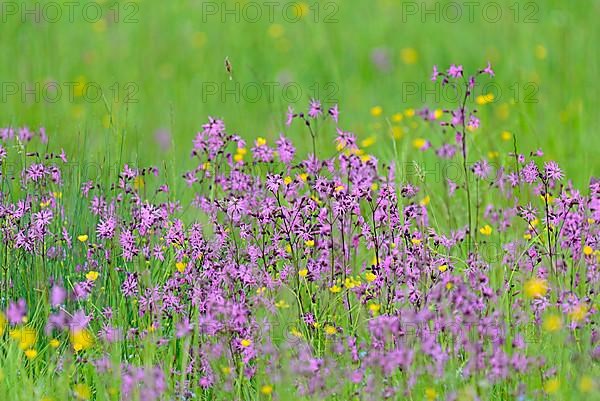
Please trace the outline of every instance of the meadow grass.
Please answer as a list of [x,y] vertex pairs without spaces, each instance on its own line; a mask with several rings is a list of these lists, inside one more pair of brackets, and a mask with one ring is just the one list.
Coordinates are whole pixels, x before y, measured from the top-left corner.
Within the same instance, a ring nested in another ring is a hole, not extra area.
[[[190,189],[180,175],[206,162],[190,156],[193,141],[208,116],[224,119],[228,131],[246,139],[249,151],[259,136],[271,147],[283,132],[297,148],[299,162],[314,150],[321,159],[337,158],[335,123],[322,118],[315,122],[315,149],[304,123],[284,124],[288,106],[303,112],[312,97],[321,99],[325,108],[340,104],[340,128],[356,134],[358,146],[381,165],[396,165],[398,190],[408,182],[421,188],[413,202],[427,208],[430,229],[444,234],[461,228],[468,210],[461,194],[449,198],[444,172],[452,171],[461,182],[460,162],[443,160],[419,149],[427,139],[437,146],[444,137],[438,124],[421,120],[417,113],[424,105],[434,110],[452,107],[452,100],[435,97],[442,89],[430,82],[431,67],[463,63],[466,71],[474,71],[490,60],[497,75],[492,81],[502,92],[489,103],[477,105],[482,127],[469,135],[470,164],[485,157],[495,166],[514,168],[512,151],[525,154],[543,148],[542,161],[556,160],[577,189],[590,198],[589,179],[598,175],[598,92],[593,78],[599,74],[597,49],[599,0],[572,4],[551,0],[536,3],[499,1],[504,17],[493,24],[476,11],[473,22],[435,21],[435,16],[409,15],[400,1],[382,0],[371,2],[320,2],[318,18],[309,2],[300,21],[289,23],[276,11],[274,22],[263,16],[257,22],[206,14],[205,2],[121,2],[119,22],[114,22],[114,2],[99,2],[106,17],[94,24],[76,16],[74,21],[40,22],[4,14],[1,26],[2,126],[46,128],[49,143],[3,141],[9,156],[2,163],[3,208],[29,196],[34,200],[31,213],[43,210],[39,203],[48,202],[55,215],[52,227],[57,233],[64,227],[74,244],[61,256],[48,257],[43,240],[40,253],[17,250],[7,235],[14,222],[3,216],[1,311],[21,298],[27,302],[26,322],[10,325],[0,322],[0,400],[122,400],[124,375],[133,365],[145,369],[134,382],[132,399],[152,399],[142,391],[162,381],[154,370],[159,365],[167,377],[163,399],[370,399],[369,390],[350,383],[334,366],[352,366],[350,355],[331,356],[340,332],[367,341],[372,334],[370,322],[395,310],[382,301],[388,281],[379,295],[381,311],[347,297],[346,272],[339,271],[342,290],[338,295],[324,282],[295,281],[303,263],[308,263],[304,239],[292,245],[293,278],[270,288],[270,280],[242,287],[248,297],[267,291],[253,312],[253,341],[265,340],[264,353],[252,361],[255,375],[245,375],[244,348],[236,337],[237,348],[211,361],[217,378],[213,386],[199,386],[200,372],[185,372],[197,355],[198,344],[222,346],[228,341],[216,340],[196,327],[181,337],[175,335],[183,315],[193,321],[203,314],[188,302],[182,312],[157,319],[139,313],[139,298],[121,295],[126,272],[139,274],[140,289],[166,284],[182,276],[176,264],[182,258],[177,247],[169,248],[164,261],[140,257],[124,261],[118,239],[102,242],[95,233],[100,217],[89,212],[91,199],[82,195],[81,186],[92,179],[109,201],[121,193],[127,201],[116,208],[124,221],[133,222],[135,195],[156,205],[179,201],[182,208],[172,215],[189,226],[200,221],[208,242],[219,236],[213,215],[190,204],[198,193],[211,199],[227,199],[228,194],[209,180]],[[530,301],[523,294],[531,276],[506,263],[504,246],[529,234],[514,265],[520,267],[529,246],[540,252],[544,271],[554,268],[543,248],[548,247],[543,229],[535,233],[521,220],[500,233],[495,224],[490,238],[479,232],[477,249],[496,299],[487,307],[502,314],[495,323],[508,329],[505,351],[518,332],[527,336],[524,354],[545,359],[545,365],[494,383],[487,367],[466,378],[460,376],[468,360],[462,355],[450,360],[441,376],[423,372],[410,387],[411,371],[400,370],[384,385],[396,388],[392,397],[415,400],[598,399],[598,360],[593,357],[597,327],[598,279],[572,281],[597,267],[597,255],[566,260],[563,275],[544,275],[553,291],[548,311],[520,322],[516,315],[534,316]],[[90,271],[99,271],[91,296],[64,301],[69,316],[79,310],[95,316],[83,338],[74,337],[75,329],[45,335],[48,317],[61,309],[51,305],[51,285],[57,280],[70,294]],[[62,164],[63,186],[22,184],[21,170],[64,148],[70,163]],[[315,362],[298,356],[306,340],[316,358],[328,361],[323,387],[334,389],[299,397],[295,381],[306,379],[296,366]],[[480,206],[473,219],[475,234],[491,220],[483,215],[488,204],[506,210],[515,206],[472,177],[472,189]],[[361,242],[347,262],[364,283],[373,263],[373,248]],[[572,312],[558,311],[567,288],[588,306],[585,322],[573,328]],[[125,164],[138,168],[155,165],[161,177],[153,180],[152,173],[126,183],[130,192],[117,189]],[[23,94],[23,88],[53,82],[64,90],[55,103]],[[466,278],[471,270],[465,245],[446,255],[455,277]],[[116,343],[98,339],[105,321],[123,330],[139,331]],[[544,226],[543,202],[535,191],[524,187],[516,197],[520,206],[532,202],[540,210],[538,225]],[[309,303],[322,326],[314,330],[299,318],[300,308]],[[246,172],[261,179],[286,167],[256,163]],[[597,222],[587,223],[584,237],[598,252]],[[82,93],[92,83],[101,85],[105,97],[92,102]],[[289,81],[303,90],[295,103],[280,89]],[[261,99],[253,102],[251,94],[223,92],[234,88],[260,88]],[[417,347],[414,366],[427,367],[430,359]],[[274,258],[273,279],[285,268],[286,258]],[[233,242],[246,246],[239,229],[232,224]],[[457,339],[444,333],[437,340],[448,347]],[[26,327],[35,330],[34,347],[27,343]],[[209,280],[200,262],[195,280]],[[233,67],[232,80],[223,65],[227,56]],[[432,290],[436,279],[423,278],[423,287]],[[361,199],[361,212],[369,216],[369,202]],[[104,372],[98,360],[118,368]],[[162,184],[169,185],[169,193],[154,192]],[[335,335],[327,334],[326,324],[334,325]],[[33,348],[38,354],[30,358],[23,352]],[[293,210],[293,199],[285,199],[284,206]],[[112,319],[104,318],[105,308],[112,309]],[[200,173],[220,164],[214,160]],[[548,320],[559,313],[560,324]],[[275,86],[271,99],[266,85]]]

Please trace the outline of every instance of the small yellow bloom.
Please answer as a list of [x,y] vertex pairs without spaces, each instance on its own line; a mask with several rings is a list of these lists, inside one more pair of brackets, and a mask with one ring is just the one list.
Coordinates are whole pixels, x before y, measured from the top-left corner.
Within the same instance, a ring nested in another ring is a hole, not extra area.
[[305,243],[306,246],[310,248],[314,247],[315,245],[315,241],[313,240],[306,240]]
[[91,348],[94,345],[95,341],[93,334],[89,330],[83,329],[73,330],[70,334],[70,338],[72,345],[73,349],[77,352]]
[[588,305],[584,303],[580,303],[580,304],[573,308],[573,310],[569,313],[569,317],[574,321],[579,322],[583,320],[584,320],[587,315],[588,311]]
[[38,352],[34,349],[26,349],[28,350],[24,351],[25,356],[30,360],[32,360],[36,358],[38,354]]
[[293,181],[293,180],[290,176],[286,176],[283,181],[285,185],[288,185],[292,183]]
[[242,339],[241,341],[241,345],[244,347],[249,347],[252,343],[253,342],[249,339]]
[[436,109],[434,112],[434,117],[436,120],[441,118],[443,115],[444,114],[442,109]]
[[427,143],[425,139],[421,138],[417,138],[412,141],[412,144],[414,148],[419,150],[423,148],[426,144]]
[[440,272],[444,272],[447,271],[448,267],[448,266],[444,264],[445,265],[440,265],[438,268],[438,269]]
[[365,274],[365,275],[367,282],[372,282],[376,280],[377,278],[377,276],[373,273],[369,271]]
[[49,344],[51,347],[56,349],[57,348],[60,346],[60,343],[58,339],[53,339],[49,341]]
[[498,158],[500,154],[499,153],[498,151],[488,151],[488,158],[493,159],[494,159]]
[[409,108],[404,111],[404,115],[407,117],[413,117],[415,114],[415,110],[413,108]]
[[413,48],[403,48],[400,53],[400,55],[401,59],[404,64],[409,65],[415,64],[418,60],[418,55],[417,51]]
[[306,182],[308,179],[308,174],[306,173],[302,173],[297,176],[299,177],[301,181]]
[[365,139],[361,141],[360,145],[365,148],[369,147],[376,143],[376,137],[374,136],[370,136]]
[[546,317],[543,322],[543,329],[549,332],[554,332],[559,331],[562,327],[562,320],[560,316],[555,314],[553,314]]
[[88,235],[84,234],[80,235],[76,238],[81,242],[86,242],[88,239],[89,238]]
[[305,278],[308,274],[308,269],[301,269],[298,273],[300,277]]
[[421,244],[422,240],[417,238],[412,238],[411,240],[412,244],[417,245]]
[[547,55],[547,50],[543,45],[539,44],[535,47],[535,51],[534,51],[536,59],[542,60],[546,59]]
[[266,287],[261,287],[256,290],[256,294],[259,295],[263,294],[266,290]]
[[5,316],[4,313],[0,311],[0,336],[1,338],[4,333],[7,321]]
[[242,155],[242,156],[247,154],[247,149],[244,147],[239,147],[236,149],[236,153]]
[[339,286],[335,285],[331,287],[330,286],[329,291],[333,293],[337,293],[341,292],[341,288]]
[[527,240],[531,240],[532,236],[531,234],[527,233],[523,235],[523,238]]
[[383,111],[382,107],[380,106],[375,106],[371,108],[370,113],[373,117],[378,117],[382,115]]
[[338,192],[340,192],[344,190],[346,188],[342,185],[339,185],[335,187],[335,191]]
[[404,131],[402,127],[398,126],[393,126],[389,129],[391,130],[391,134],[394,139],[400,139],[403,137],[404,133]]
[[420,202],[420,205],[423,206],[427,206],[430,202],[431,199],[429,195],[425,196]]
[[91,281],[95,281],[98,279],[99,275],[100,274],[96,271],[89,271],[85,276],[87,280]]
[[78,383],[73,387],[73,391],[76,397],[80,400],[86,401],[90,399],[92,394],[91,389],[87,384],[83,383]]
[[19,347],[22,351],[33,347],[37,340],[37,332],[33,328],[29,327],[23,327],[10,331],[9,336],[11,338],[19,343]]
[[222,365],[221,370],[224,375],[228,375],[232,372],[232,368],[228,366],[223,366]]
[[485,225],[485,226],[480,228],[480,232],[482,235],[489,236],[492,234],[492,227],[489,225]]
[[272,394],[273,390],[273,386],[271,385],[263,385],[260,390],[263,395],[267,395],[267,396]]
[[283,300],[281,300],[277,302],[276,301],[275,306],[278,308],[282,309],[286,309],[290,307],[288,303],[287,305],[287,302]]
[[375,303],[369,305],[369,309],[374,315],[378,314],[381,308],[381,306],[379,304]]
[[585,247],[584,245],[583,251],[584,255],[588,256],[592,254],[593,252],[593,248],[591,246],[587,245]]
[[181,273],[183,273],[185,270],[187,266],[188,265],[184,262],[180,261],[178,262],[176,262],[176,269]]
[[589,393],[593,391],[594,389],[594,380],[589,376],[583,376],[579,381],[578,386],[580,391],[584,393]]
[[375,191],[379,188],[377,183],[372,183],[370,189],[371,187],[371,190]]
[[552,394],[557,393],[560,387],[560,380],[557,378],[552,378],[544,383],[543,387],[545,392],[548,394]]
[[262,137],[258,137],[256,140],[256,146],[258,147],[266,145],[267,143],[266,139]]
[[283,36],[284,34],[284,29],[282,25],[280,24],[272,24],[268,29],[268,33],[272,38],[277,39]]
[[234,155],[234,161],[240,163],[238,162],[242,162],[244,158],[244,155],[238,153]]
[[400,122],[402,121],[404,117],[402,113],[395,113],[391,118],[392,122]]
[[532,298],[543,297],[546,293],[548,289],[548,285],[546,280],[539,278],[535,277],[530,279],[525,283],[524,289],[526,297]]
[[511,133],[508,131],[503,131],[501,134],[501,139],[504,141],[510,141],[512,138],[512,133]]
[[290,332],[294,337],[301,338],[303,337],[303,334],[295,328],[292,328]]
[[438,395],[437,391],[435,389],[431,388],[427,388],[425,391],[425,396],[428,401],[432,401],[436,399],[437,399]]
[[451,290],[452,289],[454,285],[450,282],[449,281],[446,285],[446,289],[449,290]]
[[138,190],[144,188],[145,184],[144,178],[141,176],[136,176],[134,179],[134,189]]
[[493,102],[495,98],[494,94],[490,93],[489,94],[477,96],[476,99],[476,103],[479,105],[484,105]]
[[337,333],[337,329],[333,326],[329,325],[326,325],[324,329],[325,333],[328,335],[335,335]]
[[287,253],[292,253],[292,248],[290,244],[288,244],[290,243],[286,244],[285,249]]

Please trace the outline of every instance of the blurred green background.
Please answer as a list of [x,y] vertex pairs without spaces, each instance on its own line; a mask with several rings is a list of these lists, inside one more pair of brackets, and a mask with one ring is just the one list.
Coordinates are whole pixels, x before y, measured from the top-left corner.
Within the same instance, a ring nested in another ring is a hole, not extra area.
[[[152,164],[165,159],[185,166],[193,137],[209,115],[224,118],[229,130],[250,139],[261,136],[273,141],[283,131],[308,151],[308,135],[300,123],[287,129],[284,124],[288,103],[297,109],[306,109],[309,98],[320,97],[326,106],[339,102],[343,129],[355,132],[360,139],[375,138],[371,152],[385,159],[397,157],[411,158],[411,140],[437,135],[438,129],[409,122],[410,108],[443,107],[447,99],[436,99],[430,79],[432,65],[463,64],[467,73],[492,63],[496,72],[494,102],[481,106],[482,127],[476,135],[477,150],[507,153],[513,145],[500,139],[503,130],[516,134],[520,152],[543,148],[547,157],[557,159],[579,186],[600,170],[599,139],[598,51],[600,0],[583,0],[575,3],[555,0],[468,2],[378,0],[372,1],[118,1],[107,0],[74,4],[67,1],[4,1],[0,7],[1,126],[46,126],[53,149],[61,147],[93,159],[115,154],[122,144],[124,158]],[[334,127],[328,124],[319,131],[318,146],[333,149]],[[232,81],[225,70],[224,61],[227,56],[233,67]],[[400,122],[396,114],[405,113]]]

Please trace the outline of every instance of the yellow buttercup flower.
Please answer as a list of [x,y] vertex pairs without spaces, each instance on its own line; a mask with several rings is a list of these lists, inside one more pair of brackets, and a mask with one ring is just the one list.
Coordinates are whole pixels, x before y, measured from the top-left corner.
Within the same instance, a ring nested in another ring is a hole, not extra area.
[[77,383],[73,388],[74,395],[80,400],[86,401],[90,399],[92,394],[90,386],[84,383]]
[[25,356],[30,360],[31,360],[35,359],[38,355],[38,352],[34,349],[26,349],[28,350],[24,351]]
[[308,275],[308,269],[300,269],[298,273],[300,277],[304,278],[305,277]]
[[420,205],[425,206],[427,206],[430,202],[431,199],[429,195],[425,196],[420,202]]
[[22,351],[33,347],[37,340],[37,333],[34,328],[28,327],[24,327],[22,328],[18,328],[11,331],[8,336],[19,343],[19,347]]
[[329,291],[333,293],[337,293],[341,292],[341,288],[339,286],[335,285],[331,287],[330,286]]
[[418,55],[417,51],[413,48],[403,48],[400,53],[400,55],[401,59],[404,64],[409,65],[415,64],[418,60]]
[[249,339],[242,339],[240,343],[242,346],[247,348],[248,347],[252,344],[252,341]]
[[0,311],[0,336],[1,338],[4,333],[7,321],[5,316],[4,313]]
[[277,302],[276,301],[275,306],[278,308],[282,309],[286,309],[290,307],[288,303],[287,305],[287,302],[283,300],[281,300]]
[[476,103],[479,105],[484,105],[493,102],[495,98],[494,94],[490,93],[489,94],[477,96],[476,99]]
[[57,348],[60,346],[60,343],[58,339],[53,339],[49,341],[49,344],[51,347],[56,349]]
[[588,305],[584,303],[580,303],[580,304],[573,308],[573,310],[569,313],[569,317],[574,321],[578,322],[584,320],[587,315],[588,311]]
[[81,242],[86,242],[88,239],[89,238],[88,235],[84,234],[80,235],[76,238]]
[[337,333],[337,329],[333,326],[329,325],[326,325],[324,329],[325,333],[328,335],[335,335]]
[[271,395],[273,391],[273,386],[271,385],[263,385],[260,390],[263,395]]
[[362,146],[360,147],[366,148],[371,146],[376,143],[376,137],[374,136],[370,136],[365,139],[361,141],[360,145]]
[[377,304],[378,303],[374,303],[369,305],[369,309],[374,315],[378,314],[381,308],[381,305]]
[[367,282],[372,282],[376,280],[377,278],[377,276],[373,273],[369,271],[365,275],[365,279],[366,277]]
[[593,391],[595,386],[594,385],[594,380],[589,376],[583,376],[579,381],[578,386],[579,390],[584,393],[589,393]]
[[99,275],[100,274],[96,271],[89,271],[85,276],[87,280],[91,281],[95,281],[98,279]]
[[373,117],[378,117],[382,115],[383,111],[382,107],[380,106],[375,106],[371,108],[370,113]]
[[587,245],[583,247],[583,251],[584,255],[588,256],[592,254],[594,250],[593,249],[591,246]]
[[555,314],[553,314],[546,317],[543,322],[543,329],[549,332],[554,332],[559,331],[562,327],[562,320],[560,316]]
[[552,378],[544,383],[543,387],[544,391],[548,394],[553,394],[557,392],[560,388],[560,380],[557,378]]
[[293,180],[290,176],[286,176],[283,181],[285,185],[288,185],[292,183],[293,181]]
[[448,266],[444,264],[445,265],[440,265],[438,268],[438,269],[440,272],[444,272],[447,271],[448,267]]
[[187,266],[188,265],[184,262],[178,261],[180,262],[176,262],[176,269],[181,273],[183,273],[185,270]]
[[501,134],[501,139],[504,141],[510,141],[512,138],[512,133],[511,133],[508,131],[503,131]]
[[535,277],[528,280],[525,284],[524,289],[526,297],[532,298],[543,297],[546,293],[548,289],[548,285],[546,280],[539,278]]
[[427,388],[425,391],[425,396],[428,401],[432,401],[436,399],[437,399],[438,395],[437,391],[435,389],[431,388]]
[[412,141],[412,144],[414,148],[419,150],[423,148],[426,144],[427,143],[425,139],[421,138],[417,138]]
[[89,330],[85,329],[75,329],[70,334],[70,338],[73,349],[77,352],[89,349],[94,345],[95,341],[93,334]]
[[256,140],[256,146],[258,147],[266,145],[267,143],[266,139],[262,137],[258,137]]
[[306,240],[305,243],[306,246],[310,248],[315,246],[315,241],[313,240]]
[[492,234],[492,227],[489,225],[485,225],[485,226],[480,228],[480,232],[482,235],[489,236]]

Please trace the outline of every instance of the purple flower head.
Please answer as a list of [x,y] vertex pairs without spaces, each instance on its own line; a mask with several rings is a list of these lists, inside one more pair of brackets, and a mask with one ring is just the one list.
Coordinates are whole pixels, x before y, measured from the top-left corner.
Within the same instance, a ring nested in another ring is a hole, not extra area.
[[309,108],[308,115],[311,118],[316,118],[320,116],[323,112],[322,107],[320,101],[313,99],[310,102]]
[[488,60],[486,68],[484,68],[481,72],[485,74],[487,74],[491,77],[494,77],[495,75],[495,74],[491,66],[491,64]]
[[463,66],[461,65],[456,66],[455,64],[452,64],[448,70],[447,71],[447,72],[449,76],[454,78],[458,78],[463,76]]
[[25,299],[19,299],[16,303],[10,302],[6,312],[6,316],[10,324],[16,325],[23,322],[23,318],[25,317],[27,312],[27,307]]

